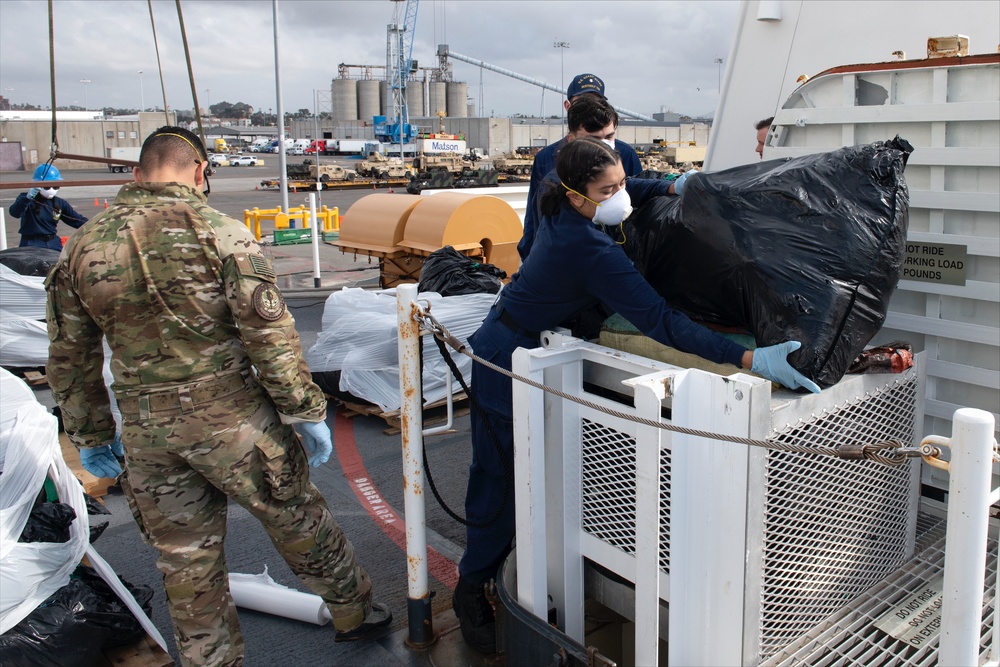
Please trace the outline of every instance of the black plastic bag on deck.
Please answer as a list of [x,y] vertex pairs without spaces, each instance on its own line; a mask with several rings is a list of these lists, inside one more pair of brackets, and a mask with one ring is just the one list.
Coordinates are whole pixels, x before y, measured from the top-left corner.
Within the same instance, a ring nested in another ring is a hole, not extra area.
[[795,368],[823,387],[836,383],[884,323],[889,301],[901,275],[908,219],[908,192],[902,173],[913,146],[897,136],[894,140],[846,148],[797,158],[769,161],[690,177],[681,197],[660,197],[648,202],[624,222],[626,252],[650,284],[671,304],[697,321],[750,331],[760,347],[797,339],[803,346],[788,359]]
[[436,292],[444,296],[450,296],[480,293],[496,293],[500,290],[502,278],[506,277],[506,273],[494,265],[478,262],[459,252],[451,246],[445,246],[430,254],[425,260],[421,269],[418,292]]
[[[131,612],[101,577],[89,567],[79,566],[67,585],[55,592],[20,622],[0,637],[0,665],[29,665],[47,667],[89,667],[102,659],[102,649],[132,644],[145,636],[145,631]],[[134,586],[122,580],[148,616],[151,611],[152,588],[145,586]]]
[[0,263],[6,266],[17,273],[24,276],[45,277],[53,265],[57,262],[60,255],[60,251],[49,248],[30,246],[17,246],[0,251]]

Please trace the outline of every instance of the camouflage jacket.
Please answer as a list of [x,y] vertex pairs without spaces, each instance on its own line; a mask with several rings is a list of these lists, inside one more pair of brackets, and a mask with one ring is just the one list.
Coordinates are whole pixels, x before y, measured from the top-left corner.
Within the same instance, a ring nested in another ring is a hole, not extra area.
[[116,397],[137,396],[150,391],[188,384],[255,367],[260,384],[267,390],[286,423],[323,420],[326,414],[326,398],[312,380],[293,321],[275,284],[275,273],[246,226],[208,206],[204,194],[179,183],[129,183],[122,188],[112,206],[71,237],[46,281],[48,334],[50,340],[47,379],[63,414],[64,428],[76,447],[97,447],[112,440],[115,428],[102,375],[104,336],[111,349],[112,388]]

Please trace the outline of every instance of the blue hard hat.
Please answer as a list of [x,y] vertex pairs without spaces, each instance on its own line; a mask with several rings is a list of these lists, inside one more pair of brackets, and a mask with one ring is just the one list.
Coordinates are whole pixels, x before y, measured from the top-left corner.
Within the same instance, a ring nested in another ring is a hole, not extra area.
[[62,181],[63,179],[58,169],[52,165],[47,163],[37,166],[33,173],[33,181]]

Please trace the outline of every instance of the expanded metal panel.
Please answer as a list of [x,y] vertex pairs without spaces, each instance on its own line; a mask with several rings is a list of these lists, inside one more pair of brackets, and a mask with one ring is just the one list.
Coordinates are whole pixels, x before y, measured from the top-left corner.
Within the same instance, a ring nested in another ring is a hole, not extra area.
[[[635,512],[636,500],[635,439],[629,435],[587,419],[581,419],[582,463],[582,527],[584,531],[631,555],[635,555]],[[669,572],[670,453],[664,450],[660,458],[660,569]]]
[[[793,667],[803,665],[830,667],[851,667],[859,664],[868,667],[934,667],[938,665],[939,638],[935,638],[922,647],[916,647],[888,635],[874,626],[875,622],[926,586],[927,582],[942,575],[944,564],[945,527],[942,523],[925,536],[930,544],[895,574],[839,611],[822,625],[762,663],[762,667]],[[992,632],[997,564],[997,542],[990,540],[987,546],[986,575],[980,641],[980,665],[988,655]]]
[[[876,462],[856,461],[772,450],[768,455],[763,546],[763,569],[759,657],[764,660],[907,562],[913,478],[909,465],[893,468]],[[857,399],[786,428],[771,438],[775,441],[827,448],[847,443],[874,443],[892,438],[909,445],[913,438],[913,420],[917,391],[917,378],[909,375]]]

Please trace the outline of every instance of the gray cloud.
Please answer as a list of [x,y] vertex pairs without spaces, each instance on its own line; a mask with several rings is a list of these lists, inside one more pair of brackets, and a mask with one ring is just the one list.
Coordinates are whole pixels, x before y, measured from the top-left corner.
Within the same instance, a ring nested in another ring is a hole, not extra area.
[[[423,67],[436,63],[436,44],[447,42],[452,50],[554,85],[566,82],[574,74],[590,70],[605,79],[609,98],[615,104],[647,115],[665,109],[696,115],[713,113],[718,96],[718,57],[725,58],[732,42],[739,2],[587,1],[425,0],[419,4],[413,54]],[[124,107],[153,106],[163,104],[147,3],[143,0],[57,0],[54,4],[57,104]],[[340,63],[374,65],[385,64],[386,30],[397,4],[386,0],[278,1],[279,35],[284,110],[313,109],[314,89],[328,90]],[[200,104],[243,101],[257,108],[275,108],[272,2],[265,0],[182,0],[182,7]],[[0,91],[14,103],[50,104],[47,9],[44,0],[2,0],[0,7],[5,39],[0,40]],[[560,114],[560,95],[496,73],[453,61],[455,80],[468,82],[469,93],[487,114]],[[153,5],[168,106],[189,110],[193,105],[174,1],[154,0]],[[553,48],[554,41],[570,42],[569,50]]]

